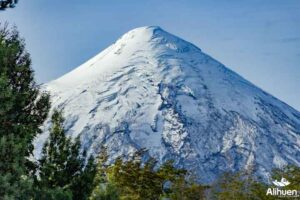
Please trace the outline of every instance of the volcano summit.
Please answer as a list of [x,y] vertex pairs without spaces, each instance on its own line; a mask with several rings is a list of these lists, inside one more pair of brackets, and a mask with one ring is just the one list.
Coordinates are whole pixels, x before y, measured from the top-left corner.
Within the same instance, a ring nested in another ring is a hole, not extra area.
[[[128,156],[138,149],[145,148],[149,150],[149,154],[161,162],[172,159],[178,167],[184,167],[194,172],[199,177],[199,181],[206,183],[213,181],[220,173],[230,170],[253,169],[256,175],[266,177],[272,168],[290,164],[300,165],[300,113],[296,110],[265,92],[201,51],[198,47],[175,36],[158,27],[152,26],[138,28],[128,32],[115,43],[96,56],[69,73],[42,86],[45,90],[51,93],[52,99],[52,107],[62,109],[66,120],[65,127],[68,135],[75,137],[80,135],[83,146],[88,149],[89,153],[97,153],[102,145],[107,146],[108,152],[112,159],[122,155]],[[36,141],[38,152],[48,134],[49,120],[44,127],[44,132]]]

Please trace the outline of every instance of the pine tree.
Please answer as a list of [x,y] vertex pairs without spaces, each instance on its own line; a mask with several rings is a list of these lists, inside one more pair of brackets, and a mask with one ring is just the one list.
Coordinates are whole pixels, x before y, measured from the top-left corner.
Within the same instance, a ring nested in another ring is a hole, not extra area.
[[71,193],[74,199],[87,199],[90,194],[92,187],[88,185],[92,184],[96,171],[94,161],[92,156],[85,167],[86,156],[85,152],[81,153],[80,148],[81,147],[79,138],[77,138],[73,141],[65,135],[65,131],[63,126],[64,120],[60,111],[54,111],[52,118],[52,126],[50,130],[49,140],[44,145],[41,158],[39,161],[39,176],[37,182],[38,187],[42,190],[52,189],[53,190],[63,189],[66,194]]
[[18,2],[18,0],[0,0],[0,10],[3,10],[7,8],[11,8],[15,7],[15,6]]
[[48,95],[40,92],[34,80],[34,74],[31,68],[31,62],[29,54],[26,52],[24,40],[20,38],[17,28],[9,29],[6,23],[3,27],[0,23],[0,113],[0,196],[6,199],[29,199],[32,194],[32,180],[30,176],[34,171],[34,164],[27,159],[32,155],[33,147],[32,142],[34,137],[41,132],[40,127],[46,118],[50,105]]

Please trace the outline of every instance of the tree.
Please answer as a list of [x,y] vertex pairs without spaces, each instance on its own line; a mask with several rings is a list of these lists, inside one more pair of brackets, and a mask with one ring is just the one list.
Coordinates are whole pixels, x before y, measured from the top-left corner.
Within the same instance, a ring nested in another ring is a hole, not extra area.
[[220,176],[216,183],[212,187],[211,193],[213,194],[211,199],[226,200],[238,200],[242,199],[249,200],[265,200],[274,199],[274,197],[266,196],[267,187],[269,187],[264,183],[260,182],[255,179],[253,174],[246,171],[241,171],[239,172],[227,172]]
[[129,199],[133,200],[146,199],[152,200],[153,199],[158,199],[163,193],[163,185],[164,181],[162,176],[154,170],[156,162],[155,160],[151,158],[143,165],[142,158],[143,150],[142,150],[135,153],[133,159],[126,161],[122,161],[119,157],[114,164],[107,169],[108,181],[117,187],[120,195],[120,199]]
[[73,196],[71,191],[69,190],[64,189],[64,188],[57,187],[55,188],[41,188],[39,189],[35,188],[34,195],[35,193],[34,198],[36,200],[72,200],[72,196]]
[[109,183],[102,183],[98,185],[92,193],[89,199],[90,200],[120,200],[119,193],[117,187],[111,183],[107,182]]
[[33,147],[32,142],[35,136],[41,132],[40,128],[47,116],[50,107],[49,94],[41,93],[34,80],[34,73],[31,67],[31,61],[30,56],[25,49],[25,45],[24,40],[20,38],[19,34],[16,28],[9,29],[7,24],[3,25],[0,24],[0,112],[0,196],[6,199],[29,199],[32,194],[32,180],[31,176],[34,172],[34,164],[27,159],[32,155]]
[[18,2],[18,0],[0,0],[0,10],[3,10],[7,8],[11,8],[15,7],[15,4],[19,3]]
[[163,198],[167,198],[185,200],[196,200],[204,196],[204,187],[194,182],[186,180],[186,170],[181,169],[177,169],[173,166],[173,162],[169,161],[160,166],[157,165],[157,161],[155,159],[151,158],[146,159],[145,155],[146,151],[143,149],[136,152],[131,159],[124,161],[119,157],[111,166],[104,166],[102,161],[98,163],[98,172],[95,179],[95,187],[89,200],[113,200],[117,199],[124,200],[157,200]]
[[53,190],[62,189],[67,193],[71,193],[73,197],[79,200],[83,199],[87,199],[91,191],[91,186],[89,186],[93,181],[96,171],[94,160],[91,156],[88,160],[87,165],[85,165],[85,161],[87,160],[86,153],[80,151],[80,147],[81,147],[79,138],[76,138],[75,141],[65,135],[65,131],[63,126],[64,120],[61,112],[55,110],[52,116],[52,126],[50,130],[49,140],[44,145],[41,158],[39,161],[39,176],[37,182],[38,187],[42,190],[51,189]]
[[295,190],[300,191],[300,167],[298,167],[294,165],[288,165],[281,169],[274,169],[272,172],[272,179],[275,180],[280,180],[283,178],[287,179],[290,183],[289,185],[285,186],[285,189],[290,190]]
[[73,183],[71,186],[71,190],[74,197],[79,200],[84,200],[89,199],[90,194],[91,194],[94,187],[94,185],[93,185],[97,170],[96,163],[95,165],[95,160],[92,155],[88,160],[88,161],[84,169],[81,170],[81,174],[77,177],[79,178],[74,179]]
[[173,161],[167,161],[158,169],[157,173],[161,176],[164,181],[163,187],[164,195],[162,195],[173,200],[197,200],[204,199],[205,195],[205,191],[206,191],[208,187],[197,183],[191,174],[191,173],[186,170],[182,169],[175,169]]
[[107,153],[106,148],[102,147],[102,148],[97,159],[97,165],[96,172],[97,170],[93,183],[93,189],[89,198],[89,200],[119,200],[119,194],[118,190],[114,184],[108,181],[108,178],[106,172],[108,167],[106,164],[108,157]]
[[168,193],[167,197],[170,197],[170,199],[175,200],[200,200],[205,199],[205,193],[208,189],[210,187],[202,185],[201,185],[196,182],[192,180],[189,180],[185,177],[179,177],[179,178],[174,181],[173,181],[171,189]]

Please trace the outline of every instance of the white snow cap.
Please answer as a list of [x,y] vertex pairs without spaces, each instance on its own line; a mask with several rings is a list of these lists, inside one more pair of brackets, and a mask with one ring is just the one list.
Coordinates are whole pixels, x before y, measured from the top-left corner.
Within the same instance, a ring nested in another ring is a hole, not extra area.
[[[66,120],[65,127],[69,136],[76,137],[80,134],[83,146],[88,149],[89,153],[98,153],[102,145],[106,145],[112,160],[121,155],[128,156],[141,147],[149,150],[149,154],[162,162],[170,159],[175,160],[177,167],[184,167],[194,172],[202,182],[211,182],[221,173],[228,170],[255,169],[255,173],[266,178],[273,167],[279,167],[286,164],[293,164],[300,165],[300,113],[274,97],[265,92],[201,51],[198,47],[165,31],[157,26],[148,26],[131,30],[109,47],[88,61],[64,76],[45,85],[44,88],[51,93],[52,108],[63,109]],[[43,142],[48,136],[49,120],[44,127],[44,134],[37,139],[36,152],[40,151]]]
[[186,51],[192,49],[196,51],[200,51],[200,49],[189,43],[165,31],[158,26],[146,26],[137,28],[130,31],[125,34],[113,44],[97,55],[88,61],[71,72],[51,83],[56,84],[62,83],[71,87],[75,87],[73,86],[79,84],[86,80],[90,81],[98,76],[98,78],[105,78],[111,71],[116,70],[120,66],[137,53],[142,51],[151,55],[161,53],[172,50],[175,51]]

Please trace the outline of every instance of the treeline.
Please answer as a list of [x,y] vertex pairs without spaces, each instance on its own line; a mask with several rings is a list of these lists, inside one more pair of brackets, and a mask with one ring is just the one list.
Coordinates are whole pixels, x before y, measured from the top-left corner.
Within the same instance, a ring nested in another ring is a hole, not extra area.
[[[95,158],[87,154],[81,147],[79,138],[72,139],[65,135],[64,125],[64,119],[61,111],[54,111],[51,116],[51,125],[49,137],[42,150],[40,160],[33,160],[33,140],[41,131],[40,127],[49,115],[50,101],[49,95],[40,91],[34,80],[34,73],[31,67],[30,55],[25,49],[25,43],[15,28],[10,29],[5,25],[0,28],[0,199],[7,200],[118,200],[157,200],[161,199],[184,200],[211,199],[237,200],[244,199],[279,199],[266,194],[267,188],[271,186],[257,181],[250,172],[226,173],[211,185],[200,185],[188,170],[175,168],[172,161],[168,161],[159,166],[155,159],[147,157],[144,150],[139,151],[126,160],[119,158],[112,163],[108,161],[108,157],[105,147]],[[283,170],[274,170],[273,177],[279,180],[284,177],[292,183],[285,188],[300,190],[300,168],[290,166]]]

